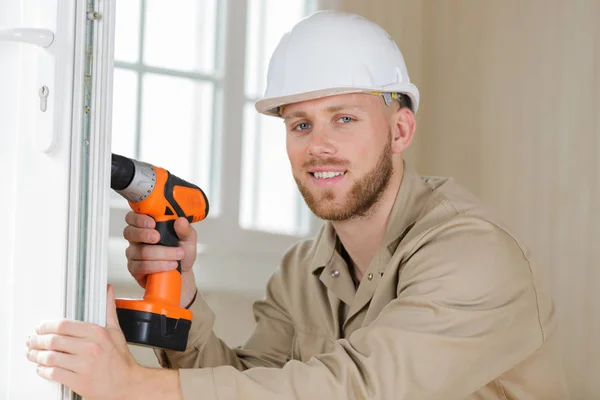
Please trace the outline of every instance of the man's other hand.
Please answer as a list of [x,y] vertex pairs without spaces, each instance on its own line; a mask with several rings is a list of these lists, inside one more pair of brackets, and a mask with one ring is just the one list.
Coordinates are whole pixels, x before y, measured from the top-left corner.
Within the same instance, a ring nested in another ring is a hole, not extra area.
[[123,236],[129,243],[126,254],[128,270],[141,287],[145,288],[148,274],[169,271],[177,268],[177,260],[181,260],[182,280],[181,307],[187,307],[196,294],[196,286],[193,269],[193,265],[196,259],[197,243],[197,234],[195,229],[185,218],[181,217],[176,220],[174,225],[175,231],[179,239],[179,247],[169,247],[156,245],[160,239],[160,233],[155,229],[156,225],[154,219],[147,215],[132,212],[126,214],[125,218],[127,225],[124,229]]
[[44,322],[37,327],[36,333],[27,340],[27,359],[38,364],[37,372],[41,377],[63,384],[89,400],[100,399],[108,399],[115,400],[136,398],[133,392],[145,369],[135,361],[127,346],[126,341],[118,323],[114,298],[114,289],[109,284],[107,296],[106,328],[93,324],[79,321],[65,320]]

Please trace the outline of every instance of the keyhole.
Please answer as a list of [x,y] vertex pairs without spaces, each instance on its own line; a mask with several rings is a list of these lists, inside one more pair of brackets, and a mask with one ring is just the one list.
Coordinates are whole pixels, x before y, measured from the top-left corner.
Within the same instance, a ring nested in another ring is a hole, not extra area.
[[40,104],[40,111],[45,112],[47,108],[47,98],[49,94],[49,90],[47,86],[43,85],[39,90]]

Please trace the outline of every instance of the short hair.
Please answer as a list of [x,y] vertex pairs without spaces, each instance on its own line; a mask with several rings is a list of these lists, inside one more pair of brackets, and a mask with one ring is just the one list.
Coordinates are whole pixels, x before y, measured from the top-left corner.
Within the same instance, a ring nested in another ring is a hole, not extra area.
[[410,111],[414,113],[414,110],[412,102],[410,98],[410,97],[405,94],[399,93],[398,99],[397,99],[400,105],[400,109],[405,108],[409,108]]

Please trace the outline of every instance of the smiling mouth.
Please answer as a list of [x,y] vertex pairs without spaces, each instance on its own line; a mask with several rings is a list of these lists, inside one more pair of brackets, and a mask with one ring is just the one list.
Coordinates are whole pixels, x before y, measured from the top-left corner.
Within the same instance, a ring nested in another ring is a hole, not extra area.
[[329,179],[343,175],[345,175],[346,171],[341,172],[339,171],[324,171],[322,172],[310,172],[310,173],[314,178],[319,179]]

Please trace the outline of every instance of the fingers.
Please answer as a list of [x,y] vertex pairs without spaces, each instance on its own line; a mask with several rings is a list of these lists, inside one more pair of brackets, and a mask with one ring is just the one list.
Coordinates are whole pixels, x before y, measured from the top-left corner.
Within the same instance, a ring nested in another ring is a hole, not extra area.
[[192,242],[195,244],[197,240],[197,235],[196,231],[189,222],[186,218],[180,217],[175,221],[174,226],[177,235],[180,241],[187,242]]
[[[126,216],[126,222],[129,224],[124,228],[123,237],[131,243],[140,243],[155,244],[159,242],[160,238],[159,232],[154,229],[155,225],[155,220],[146,215],[129,212]],[[180,241],[194,243],[196,243],[197,237],[197,232],[185,217],[179,217],[174,224],[175,231]]]
[[133,226],[140,228],[144,228],[155,229],[155,222],[153,218],[149,216],[144,214],[139,214],[131,211],[126,214],[125,219],[126,223]]
[[177,260],[181,260],[184,256],[184,252],[182,248],[175,248],[163,246],[141,245],[136,245],[132,244],[126,250],[126,255],[128,262],[127,266],[130,273],[142,287],[145,287],[146,275],[159,272],[165,272],[177,268]]
[[[48,380],[57,382],[72,388],[77,381],[77,375],[85,374],[89,374],[92,370],[94,363],[89,360],[96,360],[102,352],[101,346],[94,342],[86,341],[82,339],[70,337],[61,337],[66,340],[54,340],[47,342],[45,337],[35,337],[35,335],[28,342],[28,346],[31,346],[27,351],[26,355],[27,359],[34,363],[38,364],[36,371],[39,376]],[[40,349],[40,346],[46,346],[46,343],[50,349]],[[68,351],[59,351],[59,349],[65,349]]]
[[143,243],[156,244],[160,239],[160,234],[154,229],[156,224],[153,218],[147,215],[133,212],[128,212],[125,218],[127,225],[124,229],[123,234],[125,239],[132,243]]
[[172,261],[181,260],[184,255],[184,251],[182,248],[178,247],[158,246],[150,245],[130,244],[126,250],[126,256],[128,260],[133,261]]
[[54,334],[47,334],[45,335],[34,335],[29,338],[27,342],[28,348],[34,351],[40,351],[51,350],[56,352],[60,352],[72,354],[87,354],[94,355],[100,350],[97,345],[81,338],[71,337]]
[[[65,383],[64,379],[69,377],[68,373],[80,373],[90,366],[84,361],[89,358],[96,359],[104,350],[99,342],[107,337],[106,331],[97,325],[86,323],[77,323],[81,321],[63,321],[44,323],[35,331],[39,333],[32,335],[27,341],[27,350],[26,357],[31,361],[38,364],[38,374],[47,379]],[[84,333],[83,337],[75,337],[67,334],[80,333]],[[54,330],[67,333],[62,334],[52,333],[43,333]]]
[[178,265],[177,261],[128,261],[128,269],[130,273],[136,280],[141,287],[144,288],[146,283],[147,275],[155,273],[162,272],[170,271],[176,269]]
[[47,367],[56,367],[73,372],[77,372],[81,367],[80,357],[62,352],[43,350],[39,350],[29,349],[26,355],[29,360],[42,366]]
[[42,322],[36,329],[37,336],[54,334],[58,335],[82,338],[87,337],[94,334],[96,330],[101,329],[99,326],[81,321],[61,319],[63,320]]
[[129,225],[124,228],[123,235],[125,239],[131,243],[141,243],[156,244],[160,240],[160,236],[159,232],[154,229],[148,229],[136,227],[136,226]]
[[112,285],[108,285],[107,290],[106,314],[106,328],[116,328],[120,329],[120,327],[116,311],[115,297],[114,293],[114,289]]
[[64,385],[68,387],[73,387],[73,383],[76,382],[76,374],[70,371],[60,368],[53,367],[49,367],[38,365],[37,370],[36,370],[39,376],[50,381],[57,382]]
[[184,250],[181,248],[153,245],[146,245],[131,243],[126,250],[126,257],[128,261],[127,266],[130,273],[142,288],[145,288],[147,276],[149,274],[160,272],[164,272],[176,269],[178,265],[177,260],[181,260],[184,256]]

